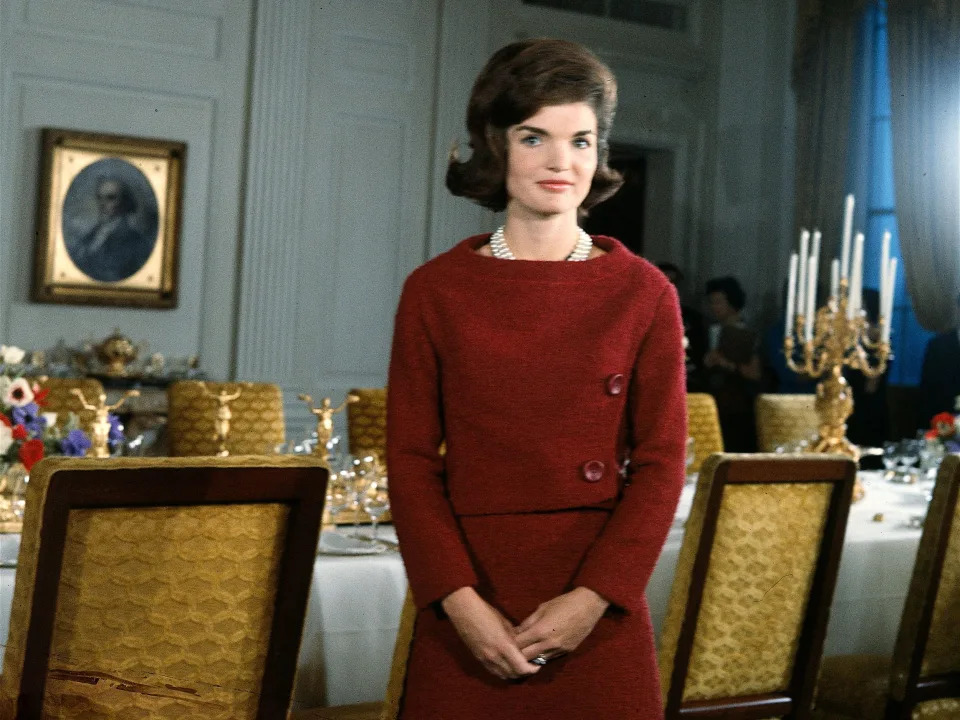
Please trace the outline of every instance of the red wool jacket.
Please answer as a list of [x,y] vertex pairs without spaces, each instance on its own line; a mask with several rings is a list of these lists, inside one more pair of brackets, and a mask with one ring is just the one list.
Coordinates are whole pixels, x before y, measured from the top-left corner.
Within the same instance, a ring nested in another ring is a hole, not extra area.
[[[660,271],[611,238],[593,238],[608,254],[583,262],[505,261],[475,253],[489,235],[471,237],[415,270],[406,281],[397,310],[388,381],[387,455],[393,516],[414,598],[421,608],[461,587],[478,584],[457,516],[599,507],[614,509],[600,536],[589,550],[572,585],[588,587],[625,611],[642,607],[644,591],[670,527],[684,480],[686,416],[683,333],[676,291]],[[446,457],[437,451],[445,440]]]

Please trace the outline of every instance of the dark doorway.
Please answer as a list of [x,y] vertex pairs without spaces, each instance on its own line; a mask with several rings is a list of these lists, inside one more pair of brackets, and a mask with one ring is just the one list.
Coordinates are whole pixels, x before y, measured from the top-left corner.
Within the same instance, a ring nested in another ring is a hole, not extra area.
[[611,236],[619,240],[636,254],[642,255],[644,247],[643,236],[647,173],[647,159],[642,148],[613,145],[610,150],[609,165],[623,174],[625,183],[614,196],[593,208],[583,223],[584,229],[591,234]]

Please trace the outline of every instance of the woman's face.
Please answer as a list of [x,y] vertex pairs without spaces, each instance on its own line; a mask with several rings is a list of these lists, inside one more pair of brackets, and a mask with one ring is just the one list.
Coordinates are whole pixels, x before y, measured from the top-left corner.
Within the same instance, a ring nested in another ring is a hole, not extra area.
[[539,216],[549,216],[576,212],[588,193],[597,167],[597,117],[588,103],[578,102],[569,104],[546,106],[522,122],[507,129],[507,162],[506,187],[508,198],[507,212],[520,211]]

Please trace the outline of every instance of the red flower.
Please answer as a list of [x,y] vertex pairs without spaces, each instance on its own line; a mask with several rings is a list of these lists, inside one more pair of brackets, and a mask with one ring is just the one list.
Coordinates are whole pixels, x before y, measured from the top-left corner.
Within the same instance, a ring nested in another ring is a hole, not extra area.
[[19,458],[28,472],[31,470],[32,466],[44,456],[44,445],[42,439],[36,438],[25,441],[19,450]]
[[26,440],[28,436],[27,430],[23,424],[17,424],[12,431],[12,436],[14,440]]
[[956,432],[954,415],[945,411],[934,416],[931,420],[931,429],[935,431],[939,437],[946,438],[952,437]]
[[50,392],[49,388],[45,388],[41,389],[35,385],[34,388],[34,402],[41,408],[46,406],[46,399]]
[[7,415],[0,413],[0,421],[5,425],[10,428],[14,427],[11,420]]

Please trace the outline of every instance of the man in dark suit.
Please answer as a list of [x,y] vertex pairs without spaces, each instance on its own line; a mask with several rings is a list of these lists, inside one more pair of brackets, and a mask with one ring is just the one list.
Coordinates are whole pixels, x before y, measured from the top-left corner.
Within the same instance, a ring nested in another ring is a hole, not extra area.
[[153,249],[155,238],[146,237],[132,222],[137,209],[136,199],[126,183],[114,178],[102,178],[97,185],[96,196],[98,211],[98,221],[89,231],[67,245],[68,254],[78,268],[90,277],[101,282],[116,282],[130,277],[145,264]]
[[956,400],[960,393],[960,328],[955,328],[932,338],[927,346],[924,357],[919,392],[918,407],[919,411],[918,426],[928,430],[932,416],[941,412],[957,412]]

